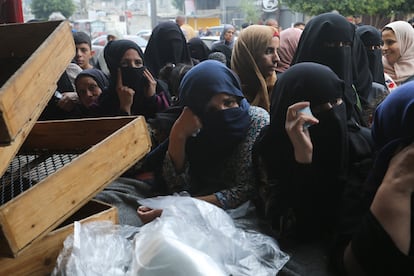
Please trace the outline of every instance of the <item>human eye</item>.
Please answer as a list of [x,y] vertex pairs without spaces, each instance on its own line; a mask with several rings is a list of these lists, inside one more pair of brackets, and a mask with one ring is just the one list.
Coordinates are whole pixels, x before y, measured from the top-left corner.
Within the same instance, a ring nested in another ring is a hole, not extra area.
[[277,50],[273,47],[267,47],[265,51],[266,56],[267,55],[274,54],[276,51]]
[[226,99],[225,98],[223,102],[224,106],[229,107],[233,107],[237,106],[238,102],[237,102],[236,98],[232,97]]
[[93,84],[89,86],[89,90],[91,91],[95,91],[97,89],[97,85]]
[[135,60],[135,62],[134,62],[136,66],[140,67],[143,66],[142,60]]

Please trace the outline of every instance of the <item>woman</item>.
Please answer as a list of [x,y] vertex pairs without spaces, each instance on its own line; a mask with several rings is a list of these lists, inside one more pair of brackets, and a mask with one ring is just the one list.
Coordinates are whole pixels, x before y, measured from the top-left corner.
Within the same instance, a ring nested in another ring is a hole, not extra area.
[[191,54],[191,57],[195,60],[195,64],[203,61],[207,59],[209,54],[210,54],[210,50],[206,44],[198,37],[195,37],[190,39],[187,43]]
[[381,48],[383,41],[382,42],[381,32],[376,28],[370,25],[362,25],[356,29],[356,33],[360,38],[365,47],[368,59],[370,72],[371,72],[373,82],[380,84],[385,85],[384,70],[382,60],[382,53]]
[[[186,73],[180,86],[180,100],[184,108],[182,113],[173,126],[169,138],[168,150],[165,156],[163,167],[163,175],[170,193],[185,191],[198,198],[216,205],[224,209],[230,209],[235,208],[254,197],[254,179],[251,154],[252,147],[262,127],[269,122],[268,112],[258,107],[250,106],[243,96],[238,78],[235,74],[222,63],[212,60],[207,60],[199,64]],[[160,214],[161,210],[149,210],[143,207],[137,211],[143,221],[149,221]]]
[[280,60],[277,64],[276,73],[282,73],[289,68],[296,50],[298,45],[299,40],[302,33],[301,29],[293,27],[294,28],[288,28],[280,32],[280,47],[278,52]]
[[155,77],[158,77],[160,69],[168,63],[176,64],[181,63],[193,65],[189,49],[188,48],[185,36],[179,26],[173,22],[161,22],[153,30],[145,50],[145,63]]
[[144,66],[144,56],[140,47],[134,42],[127,40],[115,40],[109,42],[104,49],[104,55],[110,74],[110,79],[109,94],[103,99],[104,105],[110,114],[117,115],[142,115],[148,118],[154,117],[154,114],[165,109],[170,105],[170,97],[166,88],[161,86],[161,84],[154,78],[149,69]]
[[276,81],[276,68],[277,64],[280,60],[277,51],[279,47],[279,38],[275,28],[269,26],[257,25],[251,25],[242,31],[234,46],[231,61],[231,67],[238,75],[241,81],[243,93],[250,104],[261,107],[269,111],[270,105],[269,95],[271,92]]
[[354,118],[360,125],[368,125],[361,116],[363,109],[368,103],[368,98],[371,91],[372,79],[368,66],[368,62],[363,45],[359,38],[355,33],[355,26],[344,17],[335,13],[326,13],[313,17],[307,24],[301,36],[292,64],[303,62],[316,62],[330,67],[345,83],[345,88],[343,98],[347,108],[348,119]]
[[387,24],[382,31],[382,39],[384,43],[382,48],[384,69],[385,73],[389,75],[393,81],[395,81],[396,85],[400,85],[405,82],[412,79],[411,78],[414,74],[414,30],[408,22],[402,21],[397,21]]
[[[315,63],[304,62],[292,66],[282,74],[276,84],[272,97],[270,126],[262,136],[257,148],[261,168],[265,170],[264,181],[261,186],[265,209],[265,214],[272,222],[273,226],[281,237],[297,240],[315,241],[322,238],[327,239],[332,236],[339,210],[339,203],[347,173],[348,147],[345,104],[342,99],[344,84],[329,67]],[[310,106],[311,113],[301,110]],[[269,186],[271,182],[275,186]]]
[[79,97],[80,105],[81,117],[96,117],[103,116],[104,112],[101,106],[101,97],[102,93],[106,93],[109,85],[109,81],[107,76],[101,71],[97,69],[87,69],[80,72],[77,76],[75,80],[76,92]]
[[369,211],[355,233],[345,255],[345,264],[350,275],[360,275],[355,273],[363,271],[364,275],[414,275],[414,241],[413,237],[414,229],[413,225],[414,211],[413,191],[414,175],[413,171],[414,161],[414,131],[412,126],[414,122],[414,83],[410,82],[399,87],[384,100],[376,110],[374,123],[372,127],[373,137],[376,145],[377,155],[375,165],[367,182],[368,188],[368,198]]
[[223,29],[220,35],[220,40],[212,44],[212,47],[218,44],[223,44],[232,49],[235,41],[235,32],[236,30],[234,26],[229,24],[225,24],[223,27]]
[[365,49],[368,59],[369,65],[369,69],[372,76],[373,81],[372,86],[372,90],[367,99],[367,103],[366,107],[364,111],[365,119],[368,123],[369,127],[372,123],[373,113],[378,104],[388,95],[390,91],[389,87],[390,83],[386,83],[384,73],[384,69],[382,61],[382,52],[381,47],[382,43],[381,32],[373,26],[367,25],[362,25],[356,29],[356,34],[359,36],[365,47]]

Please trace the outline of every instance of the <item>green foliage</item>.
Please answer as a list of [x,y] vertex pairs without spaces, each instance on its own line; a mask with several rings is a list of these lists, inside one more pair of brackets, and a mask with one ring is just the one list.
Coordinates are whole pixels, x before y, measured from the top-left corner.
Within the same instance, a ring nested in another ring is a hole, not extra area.
[[32,12],[35,16],[35,18],[40,19],[44,19],[44,20],[48,19],[49,15],[54,12],[60,12],[67,18],[71,16],[74,12],[75,10],[75,6],[72,0],[32,0],[31,6]]
[[184,12],[184,0],[172,0],[172,3],[175,8],[182,12]]
[[245,16],[245,21],[251,23],[256,23],[259,21],[260,17],[260,12],[259,12],[257,7],[254,2],[256,1],[242,0],[240,4],[240,6],[241,10],[245,13],[246,17]]
[[[347,15],[361,14],[368,15],[376,15],[381,14],[386,16],[400,7],[406,0],[343,0],[339,1],[323,0],[283,0],[283,2],[293,10],[296,11],[311,15],[315,15],[326,12],[337,10],[340,14]],[[413,3],[413,0],[409,1]]]

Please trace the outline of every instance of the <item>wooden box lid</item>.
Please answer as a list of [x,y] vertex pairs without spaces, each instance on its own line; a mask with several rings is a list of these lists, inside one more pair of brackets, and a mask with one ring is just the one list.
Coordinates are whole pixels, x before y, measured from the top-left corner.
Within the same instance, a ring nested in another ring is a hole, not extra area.
[[26,126],[26,131],[35,123],[54,92],[58,80],[75,54],[75,46],[69,22],[65,21],[50,21],[46,22],[17,24],[8,24],[0,25],[0,35],[2,42],[0,46],[0,64],[2,64],[0,71],[0,145],[9,145]]
[[[53,149],[53,152],[68,153],[81,152],[78,156],[66,164],[56,166],[56,170],[50,174],[44,173],[54,168],[33,160],[26,162],[16,162],[21,166],[28,167],[38,165],[43,167],[35,173],[21,173],[13,172],[13,161],[7,169],[1,179],[15,177],[9,181],[0,181],[0,196],[5,197],[2,193],[10,187],[14,191],[22,187],[23,191],[0,206],[0,256],[17,256],[31,244],[45,236],[92,198],[106,186],[146,155],[152,146],[145,118],[141,116],[132,117],[120,117],[89,119],[37,122],[16,158],[23,154],[34,152],[39,152],[39,159],[49,160],[47,154],[47,148]],[[20,185],[9,184],[15,179],[32,179],[35,184],[28,186],[20,180]],[[46,151],[46,158],[41,154]]]

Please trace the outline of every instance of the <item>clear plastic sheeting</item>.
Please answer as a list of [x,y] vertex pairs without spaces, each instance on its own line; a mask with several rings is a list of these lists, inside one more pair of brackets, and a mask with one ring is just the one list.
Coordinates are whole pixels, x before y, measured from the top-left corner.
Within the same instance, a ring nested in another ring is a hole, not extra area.
[[[96,222],[80,225],[75,225],[75,234],[67,238],[64,248],[59,256],[54,275],[138,275],[142,276],[151,275],[166,275],[170,276],[181,275],[203,276],[212,275],[252,275],[256,276],[265,275],[276,275],[289,259],[288,255],[281,251],[274,239],[249,228],[235,226],[232,218],[223,210],[206,202],[185,196],[166,196],[141,200],[140,204],[156,209],[163,209],[162,216],[139,228],[107,224],[100,222]],[[242,210],[237,212],[239,217],[247,210],[247,206],[241,206]]]
[[95,221],[82,224],[78,222],[74,222],[74,234],[68,236],[64,242],[64,247],[59,256],[52,275],[83,276],[104,276],[102,275],[120,276],[129,275],[130,267],[133,255],[133,242],[135,234],[139,231],[139,228],[125,225],[115,225],[110,221]]

